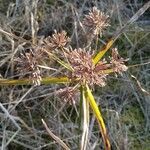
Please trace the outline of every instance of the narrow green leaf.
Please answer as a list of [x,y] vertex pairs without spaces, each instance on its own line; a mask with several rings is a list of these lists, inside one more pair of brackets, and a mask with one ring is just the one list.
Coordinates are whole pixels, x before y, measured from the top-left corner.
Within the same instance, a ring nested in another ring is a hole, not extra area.
[[96,64],[99,62],[99,61],[109,49],[113,44],[114,42],[114,40],[110,39],[112,40],[109,40],[107,44],[101,49],[99,51],[96,56],[95,56],[93,60],[95,65]]
[[[33,84],[31,79],[20,79],[16,80],[8,79],[0,79],[0,85],[32,85]],[[42,78],[41,84],[45,84],[58,83],[70,83],[71,81],[69,78],[65,77],[44,77],[46,78]]]
[[98,121],[101,132],[105,147],[106,150],[110,150],[111,148],[111,147],[107,133],[104,121],[103,120],[102,114],[101,113],[98,107],[98,105],[97,105],[93,95],[91,91],[88,86],[89,85],[86,85],[85,90],[86,94],[86,98],[89,102],[94,114],[95,114],[96,117]]

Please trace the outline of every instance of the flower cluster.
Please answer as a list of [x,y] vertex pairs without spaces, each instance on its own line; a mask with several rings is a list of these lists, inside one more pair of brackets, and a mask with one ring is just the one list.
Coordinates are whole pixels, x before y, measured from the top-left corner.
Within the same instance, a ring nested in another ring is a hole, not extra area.
[[96,67],[94,64],[92,59],[92,55],[87,52],[83,49],[79,48],[71,51],[66,55],[68,59],[68,60],[71,65],[73,69],[73,71],[71,73],[70,78],[75,78],[79,79],[80,83],[82,84],[89,83],[87,84],[92,85],[96,84],[102,86],[106,85],[105,84],[105,81],[107,74],[103,73],[104,72],[100,69],[103,68],[108,65],[104,62],[100,62]]
[[20,57],[16,59],[16,61],[18,65],[17,69],[19,73],[20,72],[24,77],[24,75],[29,77],[32,80],[33,84],[38,85],[40,85],[41,81],[41,74],[40,69],[39,69],[37,60],[32,51],[28,52],[24,53],[26,54],[21,54],[21,56]]
[[92,11],[89,11],[91,12],[87,15],[85,17],[83,21],[83,23],[88,29],[90,31],[95,35],[101,34],[99,35],[102,36],[102,31],[108,26],[109,26],[108,20],[109,16],[107,15],[106,15],[95,7],[93,7]]
[[120,57],[116,48],[112,50],[112,55],[110,63],[109,63],[105,60],[99,61],[99,62],[96,66],[93,61],[93,56],[89,53],[87,52],[83,49],[79,48],[71,51],[66,55],[70,64],[72,65],[73,70],[71,73],[70,78],[74,79],[74,78],[79,80],[81,84],[85,84],[86,83],[92,86],[96,84],[102,87],[106,85],[106,78],[108,74],[107,70],[111,68],[112,70],[113,68],[114,72],[121,74],[122,72],[127,70],[127,68],[124,64],[124,59]]
[[113,71],[117,73],[122,74],[122,72],[127,71],[128,68],[124,63],[126,60],[121,57],[120,56],[118,52],[117,48],[113,48],[112,51],[112,55],[110,63],[112,64]]
[[62,48],[66,46],[66,45],[70,40],[69,36],[68,38],[67,35],[66,31],[61,31],[63,32],[59,33],[55,30],[54,31],[55,33],[51,36],[53,37],[50,36],[44,39],[44,42],[47,47],[52,50],[59,48]]

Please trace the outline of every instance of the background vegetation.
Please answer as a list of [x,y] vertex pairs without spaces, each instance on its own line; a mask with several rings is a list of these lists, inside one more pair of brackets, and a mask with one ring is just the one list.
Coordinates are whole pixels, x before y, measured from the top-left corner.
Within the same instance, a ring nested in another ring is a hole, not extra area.
[[[38,39],[52,35],[55,28],[57,31],[66,30],[72,41],[73,47],[85,47],[85,39],[81,38],[81,29],[80,22],[85,14],[94,6],[110,15],[110,23],[111,25],[102,38],[98,39],[98,47],[102,47],[106,43],[109,38],[113,36],[116,30],[124,25],[146,2],[145,0],[79,0],[18,0],[0,0],[0,31],[5,31],[8,33],[0,32],[0,70],[1,78],[15,78],[14,69],[14,58],[23,48],[25,42],[33,40],[31,20],[31,11],[34,19],[35,36]],[[126,73],[116,79],[114,76],[110,77],[108,84],[104,88],[96,87],[93,89],[98,103],[101,105],[103,114],[110,138],[114,150],[150,150],[150,95],[145,91],[150,91],[150,65],[144,63],[150,62],[150,47],[149,42],[150,36],[149,32],[150,30],[149,9],[143,15],[139,17],[137,21],[130,25],[122,35],[117,40],[115,44],[123,58],[129,58],[128,63],[129,66],[137,64],[139,65],[130,67]],[[55,92],[61,87],[57,85],[43,85],[38,87],[28,86],[0,86],[0,115],[1,119],[0,126],[0,133],[1,149],[14,149],[18,150],[33,149],[39,150],[54,149],[61,149],[60,145],[50,138],[43,125],[41,119],[43,118],[52,132],[64,141],[73,150],[78,150],[82,132],[79,128],[79,115],[78,102],[74,105],[70,105],[61,98],[55,96]],[[93,114],[91,114],[89,139],[88,146],[89,150],[103,149],[102,142],[98,127]],[[95,48],[95,43],[93,43],[92,48]],[[137,78],[131,78],[131,74]],[[11,37],[7,33],[12,35]]]

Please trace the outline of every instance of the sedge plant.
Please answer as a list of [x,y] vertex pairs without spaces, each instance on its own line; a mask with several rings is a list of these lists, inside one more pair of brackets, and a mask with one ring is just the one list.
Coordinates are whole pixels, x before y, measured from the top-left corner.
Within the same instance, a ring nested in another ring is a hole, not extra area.
[[[104,58],[105,54],[110,48],[121,33],[122,32],[117,32],[114,38],[110,39],[103,48],[97,51],[92,50],[88,47],[82,48],[72,48],[70,43],[70,39],[67,35],[66,31],[58,32],[55,30],[53,35],[45,38],[39,41],[36,45],[34,43],[31,47],[29,51],[24,51],[17,57],[15,59],[16,72],[20,74],[18,79],[0,79],[0,85],[30,85],[41,86],[44,84],[66,84],[68,86],[58,91],[58,96],[59,96],[71,104],[76,104],[77,93],[80,93],[81,110],[83,111],[82,131],[82,135],[80,149],[82,150],[86,150],[87,146],[88,137],[88,133],[90,114],[89,110],[92,110],[97,120],[104,145],[106,150],[111,150],[111,144],[104,121],[102,116],[100,107],[97,103],[92,91],[95,85],[102,87],[106,86],[107,82],[107,77],[113,73],[117,76],[118,74],[122,75],[123,72],[127,71],[128,68],[125,64],[126,60],[121,57],[118,52],[117,48],[111,48],[111,54],[108,58]],[[98,36],[102,37],[104,29],[110,26],[109,21],[109,17],[95,7],[83,18],[82,25],[83,25],[88,38],[96,39]],[[47,70],[56,72],[56,76],[47,76]],[[129,24],[135,21],[134,17],[130,19]],[[61,71],[58,71],[60,67],[62,67]],[[120,31],[123,31],[123,27]],[[148,8],[146,6],[145,10]]]

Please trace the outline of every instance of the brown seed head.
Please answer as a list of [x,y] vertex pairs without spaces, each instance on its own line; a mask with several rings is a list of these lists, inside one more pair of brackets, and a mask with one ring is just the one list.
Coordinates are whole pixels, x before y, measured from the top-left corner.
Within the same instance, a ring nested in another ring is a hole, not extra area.
[[106,69],[106,64],[102,62],[95,66],[92,59],[92,55],[87,52],[83,49],[79,48],[79,49],[72,50],[71,52],[67,54],[68,61],[69,61],[72,66],[72,68],[75,70],[71,72],[71,78],[75,78],[79,79],[80,83],[82,84],[89,83],[87,84],[92,85],[96,84],[101,86],[105,86],[105,81],[107,74],[104,74],[103,71],[104,65]]
[[45,39],[44,41],[47,46],[52,49],[61,48],[66,46],[66,44],[71,40],[69,39],[71,38],[67,37],[67,33],[64,31],[63,31],[60,33],[59,33],[55,30],[53,31],[55,32],[52,36],[51,38],[50,36]]
[[111,62],[110,62],[112,65],[114,72],[121,74],[123,73],[121,72],[127,71],[128,67],[124,64],[125,60],[121,57],[120,56],[118,52],[117,48],[113,48],[112,51],[112,53]]
[[32,80],[33,84],[38,85],[40,85],[41,79],[41,74],[39,69],[37,65],[37,61],[35,57],[34,56],[34,55],[31,51],[24,54],[20,54],[22,55],[18,58],[16,60],[18,66],[17,71],[23,75],[23,76],[27,76]]
[[101,34],[99,35],[102,36],[102,31],[108,26],[110,26],[108,22],[108,17],[110,16],[106,15],[95,7],[93,7],[92,11],[90,11],[88,15],[86,15],[83,21],[83,24],[89,29],[87,30],[93,31],[91,32],[95,35]]

